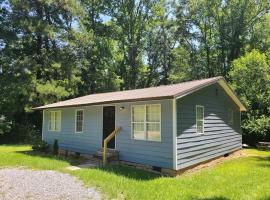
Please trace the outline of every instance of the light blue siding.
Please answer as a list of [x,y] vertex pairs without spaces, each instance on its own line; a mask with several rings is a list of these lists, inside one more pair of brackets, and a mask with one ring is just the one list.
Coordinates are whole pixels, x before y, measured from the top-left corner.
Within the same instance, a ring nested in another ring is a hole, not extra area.
[[63,149],[67,149],[72,151],[90,154],[94,154],[97,150],[101,148],[102,140],[102,106],[90,106],[88,107],[81,107],[78,109],[84,109],[84,116],[83,133],[75,133],[75,110],[79,108],[75,108],[53,109],[56,110],[61,110],[61,132],[48,131],[48,127],[49,111],[51,110],[45,110],[44,113],[43,136],[43,140],[44,140],[51,144],[54,142],[54,139],[57,139],[60,147]]
[[[116,105],[116,126],[121,126],[122,130],[119,134],[116,139],[116,148],[119,152],[120,160],[122,160],[150,165],[155,166],[167,168],[173,168],[173,156],[172,117],[172,100],[163,100],[161,101],[149,101],[145,102],[125,103]],[[154,141],[150,141],[136,140],[132,139],[131,124],[131,105],[143,105],[145,104],[161,104],[161,142]],[[125,108],[122,112],[120,109],[123,105]]]
[[[116,127],[121,126],[122,130],[116,137],[116,148],[119,152],[119,156],[120,160],[173,169],[174,163],[173,154],[173,150],[176,149],[177,163],[177,168],[181,169],[215,157],[220,156],[237,149],[241,148],[242,141],[240,123],[240,113],[238,108],[218,84],[214,84],[177,100],[177,137],[173,137],[173,99],[138,102],[130,102],[109,104],[115,106]],[[61,110],[61,132],[48,131],[48,124],[49,110],[44,110],[43,135],[43,139],[51,144],[57,138],[60,148],[82,153],[93,154],[102,147],[103,110],[103,105],[90,106],[74,108],[52,109],[50,110]],[[131,122],[131,109],[132,105],[144,105],[147,104],[161,104],[161,142],[152,141],[136,140],[132,139]],[[204,124],[204,134],[200,135],[196,134],[196,105],[203,105],[205,117]],[[75,133],[75,109],[84,109],[84,122],[83,133]],[[234,109],[234,125],[228,125],[228,108]],[[173,142],[174,138],[177,141],[175,146]],[[218,94],[216,97],[216,89],[218,89]],[[119,108],[124,106],[124,110]]]
[[[161,101],[151,101],[128,103],[110,104],[115,106],[116,119],[115,123],[116,127],[121,126],[122,130],[116,138],[116,148],[119,152],[120,160],[168,168],[172,168],[173,162],[172,119],[172,100],[163,100]],[[49,110],[44,110],[43,139],[51,144],[53,143],[54,139],[58,139],[59,145],[61,148],[79,152],[92,154],[101,148],[102,142],[103,113],[102,115],[103,105],[98,106],[89,106],[84,108],[84,116],[85,114],[83,133],[75,133],[75,108],[53,109],[56,110],[61,110],[62,114],[61,127],[62,127],[60,132],[56,132],[48,131],[48,124]],[[136,140],[131,138],[131,106],[140,104],[144,105],[147,104],[161,104],[161,142]],[[124,106],[124,111],[119,109]]]
[[[239,109],[218,84],[214,84],[182,98],[177,101],[177,160],[178,170],[225,154],[241,148],[242,138],[240,124],[240,114]],[[200,105],[204,106],[204,134],[196,134],[196,105]],[[232,126],[228,124],[228,110],[229,108],[233,109],[234,122]],[[218,93],[215,92],[217,88]]]

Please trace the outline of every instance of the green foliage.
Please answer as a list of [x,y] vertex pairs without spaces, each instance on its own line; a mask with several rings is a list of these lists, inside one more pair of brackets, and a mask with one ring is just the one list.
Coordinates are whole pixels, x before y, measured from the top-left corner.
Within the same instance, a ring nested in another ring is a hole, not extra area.
[[0,116],[0,135],[6,133],[10,131],[12,123],[11,122],[7,122],[4,116]]
[[53,145],[53,153],[56,155],[58,155],[59,151],[59,148],[58,141],[59,140],[55,139]]
[[35,142],[32,146],[32,149],[35,151],[47,152],[49,149],[49,144],[47,142],[39,140],[40,141]]
[[37,128],[30,124],[20,124],[16,123],[14,124],[10,124],[10,126],[9,130],[1,135],[0,136],[0,143],[14,143],[12,144],[19,143],[31,144],[34,143],[36,141],[41,139],[41,137],[40,133],[37,129]]
[[[257,49],[269,56],[270,40],[270,19],[269,15],[270,5],[268,0],[257,1],[251,0],[212,1],[206,0],[181,0],[177,1],[163,0],[128,0],[124,1],[114,0],[83,0],[79,1],[69,0],[60,0],[56,1],[46,0],[6,0],[0,2],[0,111],[7,119],[15,124],[31,124],[40,130],[41,118],[41,113],[35,113],[30,108],[71,98],[94,93],[155,86],[220,75],[227,77],[232,67],[238,65],[245,66],[244,60],[233,61],[253,50]],[[245,87],[245,82],[231,78],[232,83],[243,100],[254,113],[249,114],[257,119],[262,115],[269,116],[266,104],[270,100],[265,88],[260,86],[268,83],[264,74],[265,66],[269,66],[266,56],[254,53],[249,57],[259,56],[247,65],[262,66],[258,71],[252,68],[255,73],[250,73],[246,70],[247,74],[243,75],[252,77],[260,87],[249,85]],[[243,117],[244,121],[249,117]]]
[[269,59],[266,55],[261,53],[256,50],[254,50],[249,53],[233,62],[233,67],[229,75],[232,82],[232,86],[235,90],[240,96],[242,100],[247,106],[247,113],[243,116],[243,120],[242,124],[244,132],[244,141],[254,146],[259,140],[270,140],[270,103],[270,65]]
[[249,144],[253,146],[256,146],[258,142],[265,141],[270,141],[270,117],[262,115],[262,116],[257,117],[251,116],[249,116],[247,120],[244,121],[242,126],[243,130],[243,142]]

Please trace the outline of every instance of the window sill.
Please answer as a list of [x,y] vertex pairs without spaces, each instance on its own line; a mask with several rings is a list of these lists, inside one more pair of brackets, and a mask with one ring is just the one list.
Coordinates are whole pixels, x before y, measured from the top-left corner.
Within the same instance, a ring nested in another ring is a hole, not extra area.
[[139,141],[152,142],[163,142],[160,140],[151,140],[141,139],[131,138],[132,140]]
[[204,133],[196,133],[196,135],[204,135]]

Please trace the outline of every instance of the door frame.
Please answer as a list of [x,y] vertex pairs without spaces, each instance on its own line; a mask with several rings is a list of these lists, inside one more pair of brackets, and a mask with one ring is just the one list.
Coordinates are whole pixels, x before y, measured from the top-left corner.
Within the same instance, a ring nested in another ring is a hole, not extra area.
[[[117,120],[116,116],[118,116],[116,114],[117,106],[113,104],[105,104],[103,105],[102,106],[102,135],[101,144],[101,148],[103,148],[103,124],[104,120],[103,115],[104,107],[113,106],[115,107],[115,129],[116,127],[116,118]],[[115,145],[114,149],[106,147],[108,148],[106,149],[110,149],[115,150],[117,149],[117,141],[116,143],[117,139],[117,135],[115,135]]]

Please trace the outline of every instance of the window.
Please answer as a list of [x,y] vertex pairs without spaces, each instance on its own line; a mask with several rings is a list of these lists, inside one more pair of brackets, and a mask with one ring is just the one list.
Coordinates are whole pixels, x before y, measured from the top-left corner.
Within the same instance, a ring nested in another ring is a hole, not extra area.
[[50,111],[49,114],[49,131],[61,131],[61,111]]
[[200,134],[204,133],[204,107],[202,106],[197,105],[196,108],[196,133]]
[[76,110],[75,119],[75,132],[78,133],[82,133],[83,131],[83,125],[84,111],[82,110]]
[[228,123],[229,125],[233,125],[233,109],[229,108],[228,111]]
[[161,133],[160,129],[161,125],[161,106],[157,104],[158,105],[143,105],[133,106],[132,109],[132,134],[134,139],[144,140],[159,141],[161,140]]

